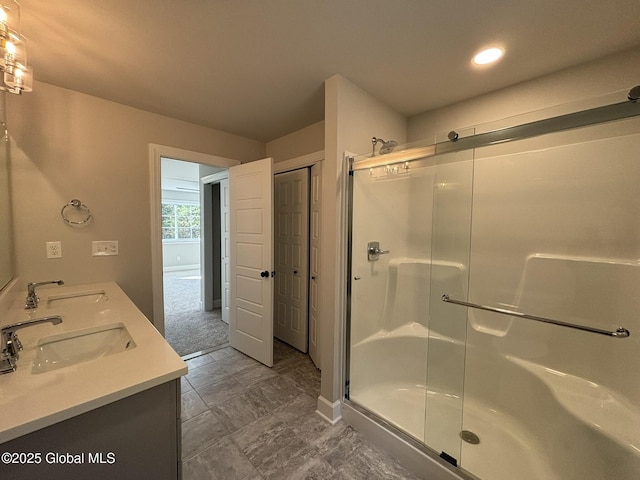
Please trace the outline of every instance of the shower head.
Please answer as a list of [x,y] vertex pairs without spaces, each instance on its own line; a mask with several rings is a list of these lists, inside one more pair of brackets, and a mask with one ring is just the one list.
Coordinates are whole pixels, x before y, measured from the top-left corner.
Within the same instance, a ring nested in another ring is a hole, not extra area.
[[378,142],[381,146],[378,153],[382,155],[386,154],[391,153],[398,144],[397,142],[393,140],[385,141],[381,139],[376,137],[372,137],[372,156],[375,156],[375,147]]
[[381,154],[386,154],[391,153],[398,144],[397,142],[393,140],[389,140],[389,141],[383,143],[379,150],[380,155]]

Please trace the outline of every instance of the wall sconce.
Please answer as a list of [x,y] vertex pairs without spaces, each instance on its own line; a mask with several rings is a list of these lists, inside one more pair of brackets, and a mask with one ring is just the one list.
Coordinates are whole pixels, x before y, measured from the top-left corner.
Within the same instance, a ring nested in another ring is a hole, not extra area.
[[16,94],[32,91],[33,81],[33,69],[27,65],[26,38],[21,34],[20,15],[20,3],[16,0],[0,0],[0,70],[3,74],[0,84],[0,90]]

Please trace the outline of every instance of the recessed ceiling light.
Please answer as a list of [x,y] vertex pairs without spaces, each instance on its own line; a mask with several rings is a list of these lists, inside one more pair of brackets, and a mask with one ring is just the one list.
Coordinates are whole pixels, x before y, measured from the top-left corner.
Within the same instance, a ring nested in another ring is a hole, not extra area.
[[504,50],[496,47],[492,47],[481,51],[473,57],[473,63],[479,65],[484,65],[496,62],[498,60],[504,55]]

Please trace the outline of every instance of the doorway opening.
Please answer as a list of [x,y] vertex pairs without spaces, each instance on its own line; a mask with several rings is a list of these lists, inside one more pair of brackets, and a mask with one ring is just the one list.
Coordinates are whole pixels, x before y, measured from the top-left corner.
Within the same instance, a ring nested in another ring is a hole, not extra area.
[[226,169],[163,157],[161,161],[161,214],[163,290],[165,338],[179,355],[185,357],[196,356],[212,349],[228,343],[228,325],[222,321],[221,289],[219,280],[211,283],[212,278],[220,278],[220,262],[212,262],[212,257],[221,258],[211,247],[216,246],[219,253],[221,243],[220,214],[220,202],[212,201],[214,186],[200,182],[202,178],[221,171],[226,174]]
[[280,340],[309,355],[316,367],[320,366],[318,335],[318,318],[319,296],[318,284],[320,248],[319,249],[321,193],[321,164],[320,161],[294,168],[287,168],[283,165],[274,178],[274,230],[276,279],[274,305],[274,336]]
[[[151,184],[151,247],[153,303],[153,323],[161,334],[165,335],[164,279],[162,229],[162,191],[161,182],[163,158],[198,164],[202,167],[218,167],[218,171],[227,169],[229,177],[229,196],[234,199],[230,204],[231,231],[230,251],[236,251],[235,262],[230,262],[230,278],[237,278],[230,288],[241,286],[245,289],[240,292],[226,292],[231,308],[236,314],[229,322],[229,343],[238,350],[268,365],[272,365],[273,345],[273,290],[270,286],[259,298],[270,299],[259,327],[270,334],[258,336],[268,349],[264,349],[264,362],[257,353],[238,342],[238,334],[257,333],[258,324],[245,306],[247,298],[251,299],[255,294],[253,286],[263,282],[265,286],[273,285],[273,281],[264,281],[264,277],[270,277],[268,269],[273,267],[272,254],[263,256],[264,261],[257,266],[247,265],[256,255],[245,255],[247,248],[254,247],[254,243],[244,239],[255,230],[256,207],[247,209],[243,199],[254,201],[257,192],[264,192],[263,198],[272,198],[273,174],[304,167],[311,167],[311,182],[316,191],[312,196],[312,206],[310,224],[318,226],[320,217],[321,165],[324,155],[322,151],[278,163],[277,168],[272,168],[272,158],[242,164],[236,160],[150,143],[149,149]],[[310,289],[309,296],[315,295],[315,300],[308,300],[315,308],[309,308],[309,330],[309,353],[316,366],[320,366],[318,339],[317,307],[320,303],[318,295],[319,238],[312,235],[309,263],[309,271],[315,286]],[[199,276],[185,271],[180,280],[200,280],[202,287],[206,292],[209,279],[208,270],[205,266]],[[271,238],[272,213],[274,208],[270,204],[266,211],[269,217],[259,225],[270,226],[267,237]],[[204,188],[200,193],[203,202],[203,196],[216,197],[213,189]],[[201,295],[199,307],[206,311],[208,298]],[[186,359],[206,354],[206,350],[182,356]],[[272,246],[267,245],[266,253],[273,252]],[[202,220],[216,221],[204,215]],[[258,190],[254,181],[261,179]],[[203,238],[208,230],[203,224]],[[224,303],[225,295],[221,295],[220,303]],[[245,269],[238,274],[237,267]],[[238,256],[238,248],[243,251]],[[237,259],[243,260],[239,266]],[[207,250],[205,243],[201,248]]]

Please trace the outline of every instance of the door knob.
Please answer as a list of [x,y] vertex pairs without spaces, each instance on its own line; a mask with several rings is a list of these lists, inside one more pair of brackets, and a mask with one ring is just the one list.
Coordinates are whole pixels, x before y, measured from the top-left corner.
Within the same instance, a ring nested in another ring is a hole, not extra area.
[[293,274],[297,274],[298,272],[298,270],[293,270]]
[[267,270],[260,272],[260,276],[264,278],[268,278],[269,276],[269,271]]

